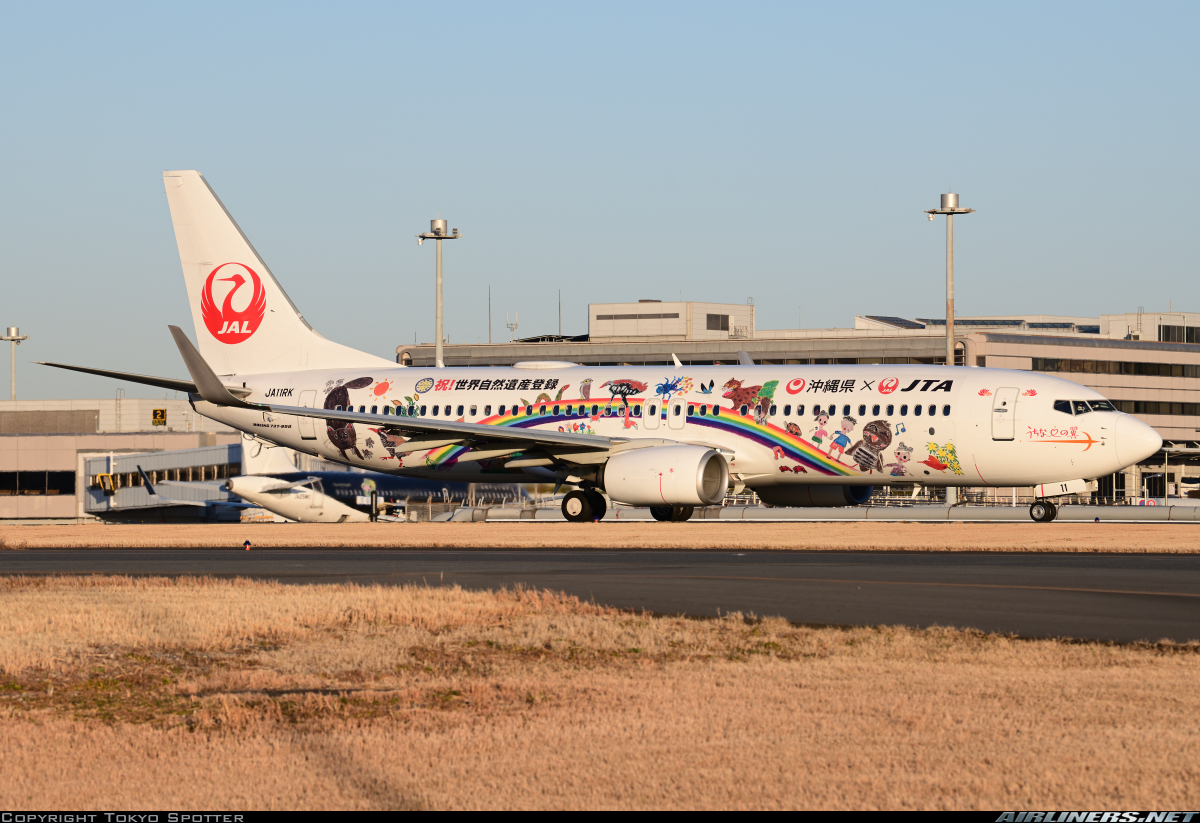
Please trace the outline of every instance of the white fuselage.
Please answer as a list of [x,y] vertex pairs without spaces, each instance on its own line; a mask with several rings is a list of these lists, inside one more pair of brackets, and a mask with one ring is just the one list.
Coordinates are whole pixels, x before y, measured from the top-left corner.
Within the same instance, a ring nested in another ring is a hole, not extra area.
[[[731,477],[750,487],[810,483],[865,485],[900,483],[965,486],[1019,486],[1106,475],[1151,455],[1162,443],[1152,429],[1129,415],[1072,404],[1079,412],[1055,410],[1055,401],[1104,401],[1101,395],[1079,384],[1036,373],[997,369],[909,365],[723,365],[665,367],[361,368],[231,376],[224,381],[252,390],[246,402],[396,414],[398,424],[411,413],[422,418],[613,437],[708,446],[727,456]],[[405,452],[404,438],[378,426],[315,419],[213,405],[192,396],[196,411],[258,437],[307,453],[375,471],[469,482],[545,480],[546,469],[506,468],[510,456],[489,460],[465,460],[470,450],[461,444]]]

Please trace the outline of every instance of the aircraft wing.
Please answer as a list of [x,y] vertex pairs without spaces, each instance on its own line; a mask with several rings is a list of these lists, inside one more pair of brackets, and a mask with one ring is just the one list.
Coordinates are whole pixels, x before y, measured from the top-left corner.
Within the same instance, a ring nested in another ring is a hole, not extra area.
[[160,491],[165,486],[198,486],[204,484],[175,481],[161,481],[157,487],[152,483],[150,478],[140,465],[137,465],[137,469],[150,496],[159,498],[164,501],[179,505],[186,505],[204,507],[211,505],[221,505],[236,508],[246,508],[253,507],[253,504],[241,503],[230,501],[197,501],[173,497]]
[[[195,383],[191,381],[130,373],[50,362],[40,361],[35,361],[36,364],[101,376],[177,391],[182,391],[195,394],[199,393]],[[249,394],[250,390],[239,387],[224,386],[230,393],[243,396]]]

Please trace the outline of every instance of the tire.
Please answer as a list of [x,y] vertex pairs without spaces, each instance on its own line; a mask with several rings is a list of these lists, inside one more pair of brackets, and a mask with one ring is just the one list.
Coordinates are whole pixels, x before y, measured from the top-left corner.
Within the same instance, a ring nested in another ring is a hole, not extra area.
[[592,505],[586,492],[577,489],[567,494],[562,501],[562,511],[565,518],[570,522],[590,522],[593,518]]
[[683,506],[679,507],[673,507],[673,513],[672,522],[684,522],[690,519],[694,512],[694,507],[690,506]]
[[674,508],[669,506],[651,506],[650,511],[654,519],[660,522],[670,522],[673,518]]
[[1053,522],[1057,514],[1057,509],[1051,501],[1043,500],[1037,500],[1030,507],[1030,515],[1034,522],[1043,523]]
[[589,489],[584,492],[587,496],[591,509],[591,519],[594,521],[599,521],[603,519],[607,510],[607,503],[603,495],[594,489]]

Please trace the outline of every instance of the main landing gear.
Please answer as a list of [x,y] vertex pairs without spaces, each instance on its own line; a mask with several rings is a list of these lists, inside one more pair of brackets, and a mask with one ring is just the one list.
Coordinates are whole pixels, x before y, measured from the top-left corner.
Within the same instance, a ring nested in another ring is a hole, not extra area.
[[1034,502],[1030,508],[1030,516],[1035,522],[1042,523],[1046,523],[1051,522],[1056,519],[1058,511],[1056,505],[1048,500],[1041,499]]
[[571,522],[590,522],[602,520],[606,512],[607,504],[604,496],[594,489],[576,489],[565,496],[562,502],[562,511],[566,519]]
[[650,511],[655,520],[662,522],[683,522],[689,520],[694,512],[694,507],[690,506],[651,506]]

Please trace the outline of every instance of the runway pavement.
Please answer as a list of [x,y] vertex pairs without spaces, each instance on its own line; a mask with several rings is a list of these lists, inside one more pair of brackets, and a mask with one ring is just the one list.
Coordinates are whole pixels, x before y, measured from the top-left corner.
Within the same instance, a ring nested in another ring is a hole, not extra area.
[[601,551],[490,551],[315,549],[217,550],[89,550],[0,551],[0,574],[203,574],[273,579],[292,584],[336,582],[454,584],[474,589],[524,585],[560,590],[615,607],[704,616],[733,611],[782,616],[795,622],[844,625],[899,624],[914,626],[947,625],[1036,637],[1068,637],[1117,641],[1200,640],[1200,556],[1171,555],[855,552]]

